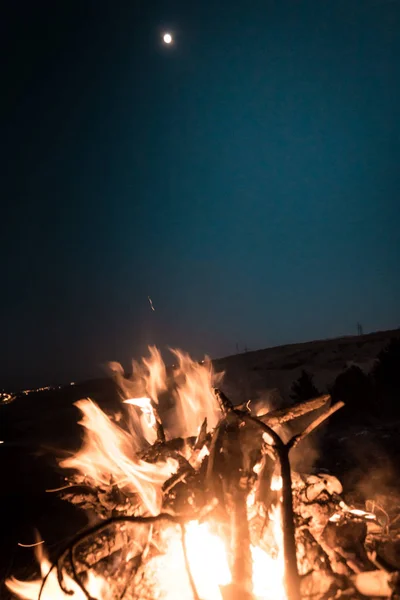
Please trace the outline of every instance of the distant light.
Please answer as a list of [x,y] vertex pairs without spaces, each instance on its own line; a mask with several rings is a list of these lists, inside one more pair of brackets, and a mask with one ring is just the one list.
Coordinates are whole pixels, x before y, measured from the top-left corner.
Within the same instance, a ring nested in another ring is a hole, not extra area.
[[0,444],[4,444],[4,441],[0,441]]
[[165,33],[163,37],[163,39],[164,43],[169,44],[173,43],[172,42],[172,35],[169,33]]

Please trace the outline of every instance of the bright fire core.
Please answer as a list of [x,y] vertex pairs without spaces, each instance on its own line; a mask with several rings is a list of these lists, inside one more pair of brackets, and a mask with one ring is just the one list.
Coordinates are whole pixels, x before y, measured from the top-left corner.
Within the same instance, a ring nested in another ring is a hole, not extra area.
[[[221,587],[229,585],[232,580],[226,548],[222,539],[213,533],[207,523],[200,524],[196,521],[190,521],[186,527],[186,538],[187,552],[191,571],[199,596],[203,600],[222,600]],[[260,548],[252,546],[251,550],[253,562],[253,592],[255,600],[287,600],[284,588],[284,567],[282,545],[280,511],[277,507],[271,516],[277,549],[274,558]],[[155,558],[149,566],[157,583],[157,589],[164,600],[175,600],[180,597],[184,600],[192,600],[193,596],[185,569],[184,558],[179,532],[171,530],[168,532],[169,538],[168,549],[166,553]]]

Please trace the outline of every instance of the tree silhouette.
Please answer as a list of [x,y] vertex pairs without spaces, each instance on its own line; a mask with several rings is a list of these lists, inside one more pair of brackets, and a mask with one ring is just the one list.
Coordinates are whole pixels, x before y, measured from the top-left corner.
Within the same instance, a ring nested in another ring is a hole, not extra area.
[[313,375],[306,371],[307,370],[302,370],[299,378],[292,384],[290,398],[296,402],[300,402],[308,400],[314,398],[318,397],[320,394],[319,390],[316,387],[313,382]]
[[391,395],[400,393],[400,338],[392,338],[389,343],[377,356],[377,362],[371,373],[372,379],[378,392],[387,393]]
[[364,421],[364,417],[368,417],[375,412],[376,405],[375,403],[373,387],[370,379],[359,367],[354,365],[349,368],[344,372],[339,374],[329,391],[334,402],[341,400],[345,403],[347,417],[354,415],[359,422]]

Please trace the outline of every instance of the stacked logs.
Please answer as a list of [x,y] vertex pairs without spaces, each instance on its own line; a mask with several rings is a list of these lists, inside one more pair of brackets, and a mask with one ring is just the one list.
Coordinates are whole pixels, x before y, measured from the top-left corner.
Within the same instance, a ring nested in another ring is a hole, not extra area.
[[[124,569],[115,578],[119,594],[127,598],[156,598],[156,591],[151,589],[152,576],[145,568],[154,553],[162,553],[162,530],[167,519],[175,527],[177,536],[185,521],[211,516],[221,524],[228,537],[231,556],[232,584],[223,590],[224,600],[242,599],[253,600],[251,575],[252,567],[250,544],[263,546],[263,536],[271,507],[281,499],[285,566],[285,586],[288,600],[304,598],[356,598],[361,593],[369,597],[389,595],[395,597],[399,590],[397,569],[380,563],[376,551],[373,557],[366,549],[369,523],[376,519],[364,511],[353,512],[343,501],[341,484],[333,475],[324,474],[302,475],[291,472],[289,456],[291,450],[344,404],[339,403],[326,409],[299,434],[284,442],[274,428],[329,405],[331,397],[325,396],[255,418],[245,406],[235,408],[220,390],[215,390],[223,416],[215,431],[208,433],[206,421],[196,438],[165,441],[161,420],[157,419],[159,433],[157,442],[139,457],[151,463],[172,457],[179,462],[179,470],[164,484],[163,517],[136,517],[140,508],[138,498],[122,489],[113,481],[99,488],[90,487],[82,476],[73,476],[62,494],[65,499],[96,515],[99,523],[73,541],[74,547],[63,548],[55,564],[59,569],[64,568],[82,583],[82,575],[90,568],[100,565],[103,573],[121,563]],[[282,489],[279,493],[271,489],[272,477],[277,473],[282,476]],[[249,491],[254,491],[255,503],[250,512],[246,503]],[[199,598],[191,578],[194,599]]]

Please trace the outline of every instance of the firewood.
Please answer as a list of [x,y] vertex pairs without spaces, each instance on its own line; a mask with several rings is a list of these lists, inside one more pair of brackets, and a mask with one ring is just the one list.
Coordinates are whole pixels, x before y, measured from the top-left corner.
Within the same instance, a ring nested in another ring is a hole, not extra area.
[[296,447],[304,438],[310,434],[333,414],[338,410],[344,406],[344,402],[340,401],[333,405],[326,411],[320,415],[312,422],[299,434],[292,437],[288,444],[289,449]]
[[328,521],[323,533],[323,538],[326,543],[346,561],[353,571],[358,572],[365,571],[373,567],[364,548],[364,544],[367,532],[367,524],[361,519],[344,518],[336,522]]
[[269,444],[279,460],[282,482],[282,520],[285,574],[285,587],[288,600],[300,600],[300,584],[297,561],[292,489],[291,470],[289,457],[289,453],[291,448],[289,444],[285,444],[279,435],[267,424],[243,411],[234,411],[237,416],[245,422],[249,422],[255,424],[268,436]]
[[[248,410],[238,410],[220,390],[215,390],[224,415],[212,434],[207,434],[207,422],[203,423],[197,438],[164,440],[161,431],[156,443],[142,452],[139,457],[151,463],[168,457],[174,457],[179,463],[178,471],[164,485],[164,510],[168,508],[180,516],[168,517],[183,527],[184,521],[201,512],[201,507],[215,498],[219,507],[212,509],[221,527],[230,532],[230,555],[232,583],[223,590],[224,600],[238,598],[252,600],[252,558],[250,548],[250,529],[247,498],[251,488],[256,492],[256,504],[264,506],[263,515],[268,514],[269,505],[277,498],[277,493],[270,494],[271,482],[277,460],[280,466],[282,481],[282,520],[285,573],[285,586],[288,600],[300,600],[300,581],[298,573],[295,530],[295,516],[292,493],[297,493],[297,502],[304,503],[303,488],[293,492],[289,457],[290,450],[343,405],[338,403],[318,417],[301,433],[285,443],[271,426],[288,422],[320,408],[329,402],[330,396],[326,395],[283,410],[271,412],[259,418],[252,417]],[[126,529],[127,523],[155,524],[159,518],[127,517],[128,511],[136,510],[135,498],[129,499],[112,482],[102,490],[86,490],[80,501],[101,506],[101,517],[112,517],[88,531],[89,536],[85,547],[80,540],[69,546],[68,553],[74,577],[79,582],[80,573],[132,544],[133,538]],[[323,493],[329,497],[329,492],[340,492],[341,488],[314,477],[303,484],[309,488],[305,504],[318,504]],[[125,530],[112,532],[113,544],[108,544],[108,532],[106,526],[112,523],[118,530],[118,524],[124,523]],[[187,561],[184,535],[182,541],[188,574],[194,597],[198,598]],[[189,447],[200,458],[191,464],[183,455]],[[321,572],[327,569],[332,579],[334,575],[326,563],[326,555],[321,561]],[[328,520],[333,511],[327,501],[323,519]],[[253,468],[262,460],[262,468],[255,473]],[[318,543],[315,538],[314,550],[318,553]],[[97,533],[95,540],[89,538]],[[209,456],[204,460],[208,448]],[[257,478],[258,486],[253,488]]]
[[286,423],[305,415],[326,405],[330,401],[331,397],[330,395],[324,395],[317,398],[302,402],[290,407],[279,409],[263,414],[258,417],[261,421],[272,427]]
[[251,594],[252,588],[252,558],[250,548],[250,537],[246,500],[249,491],[246,478],[243,474],[243,455],[240,441],[240,422],[236,419],[227,426],[222,446],[224,458],[223,491],[231,525],[232,576],[232,583],[245,593]]

